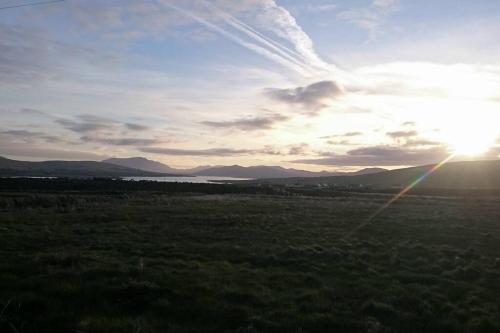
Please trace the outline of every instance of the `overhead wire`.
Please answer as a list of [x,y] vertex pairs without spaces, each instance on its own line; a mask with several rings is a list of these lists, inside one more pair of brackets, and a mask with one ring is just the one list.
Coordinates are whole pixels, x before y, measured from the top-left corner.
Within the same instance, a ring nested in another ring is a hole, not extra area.
[[12,5],[8,6],[0,7],[0,10],[14,9],[17,8],[34,6],[45,5],[63,2],[66,0],[52,0],[50,1],[44,1],[36,2],[24,3],[16,5]]

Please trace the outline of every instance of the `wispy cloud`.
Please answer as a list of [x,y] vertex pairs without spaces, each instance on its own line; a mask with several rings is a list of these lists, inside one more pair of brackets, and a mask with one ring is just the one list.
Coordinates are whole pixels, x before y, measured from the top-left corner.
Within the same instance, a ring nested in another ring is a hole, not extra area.
[[[41,81],[51,81],[75,79],[81,77],[82,73],[75,70],[84,67],[105,68],[117,62],[116,55],[104,54],[94,48],[86,47],[73,43],[53,40],[45,27],[37,29],[25,24],[7,24],[0,21],[0,85],[12,86],[13,84],[26,85],[33,85]],[[79,66],[68,66],[69,60],[74,64]]]
[[150,153],[166,155],[179,156],[217,156],[221,157],[228,156],[236,156],[249,155],[254,153],[254,150],[240,149],[220,148],[216,148],[200,150],[179,149],[169,148],[164,148],[147,147],[138,149],[143,152]]
[[52,117],[51,115],[43,111],[37,109],[31,108],[23,108],[18,111],[19,115],[28,116],[46,117],[50,118]]
[[134,131],[145,131],[151,128],[148,126],[143,125],[134,123],[126,123],[125,126],[128,129]]
[[431,147],[435,147],[442,146],[442,143],[438,141],[426,139],[424,138],[416,138],[414,139],[408,139],[404,142],[402,146],[408,148],[414,148]]
[[67,129],[74,132],[78,133],[97,132],[95,131],[105,130],[110,128],[111,127],[107,124],[92,122],[77,122],[72,120],[64,119],[57,119],[55,122]]
[[250,117],[227,121],[204,121],[200,123],[215,128],[236,128],[247,131],[264,130],[272,129],[274,124],[285,121],[289,119],[289,117],[279,114],[273,114],[259,117]]
[[106,138],[91,136],[84,136],[80,138],[83,142],[92,143],[98,143],[107,145],[120,146],[147,146],[159,144],[163,142],[163,141],[155,139],[139,138]]
[[79,142],[73,141],[67,138],[60,136],[49,134],[42,132],[23,129],[11,129],[9,130],[0,130],[0,137],[5,145],[9,142],[14,144],[17,143],[25,143],[38,144],[42,143],[59,144],[70,144],[72,145],[79,144]]
[[302,144],[298,144],[289,146],[288,155],[305,155],[309,150],[309,144],[305,143],[300,143]]
[[345,166],[393,166],[420,165],[434,163],[438,162],[449,156],[449,152],[443,147],[434,147],[422,149],[408,149],[390,146],[372,146],[351,150],[342,155],[331,153],[324,153],[324,157],[312,159],[303,159],[291,161],[294,163],[318,165]]
[[35,145],[17,144],[12,144],[6,145],[0,144],[0,155],[7,156],[23,157],[39,159],[58,159],[81,160],[103,160],[109,156],[94,153],[81,151],[60,149],[56,148],[49,148]]
[[281,155],[281,152],[278,151],[269,146],[261,149],[244,149],[222,148],[200,149],[199,150],[189,149],[162,148],[156,147],[144,147],[138,149],[141,151],[147,153],[175,156],[194,156],[217,157],[245,156],[254,155]]
[[352,132],[348,132],[341,134],[335,134],[327,136],[320,137],[320,139],[324,139],[339,138],[347,138],[351,137],[362,136],[363,134],[363,133],[358,131],[354,131]]
[[394,139],[396,139],[414,137],[418,135],[418,132],[414,130],[409,130],[411,131],[399,131],[387,132],[386,134],[390,137]]
[[[398,144],[403,147],[408,148],[424,148],[437,147],[443,145],[440,142],[421,137],[419,133],[415,130],[401,130],[397,131],[387,132],[386,135],[392,139]],[[402,125],[408,127],[413,127],[413,124],[407,122]]]
[[370,6],[351,9],[339,12],[337,16],[338,19],[348,21],[368,31],[371,39],[376,38],[377,30],[385,18],[396,11],[399,6],[399,0],[373,0]]
[[307,11],[315,13],[320,12],[325,12],[332,11],[338,8],[338,5],[335,3],[326,3],[324,4],[308,4],[305,8]]
[[341,134],[335,134],[327,136],[320,137],[320,139],[328,139],[326,142],[327,144],[335,146],[360,146],[361,144],[350,140],[354,139],[352,138],[357,138],[361,137],[365,134],[364,133],[357,131],[351,131],[353,132],[348,132]]
[[150,129],[150,127],[140,124],[130,122],[126,123],[122,123],[113,119],[93,115],[87,114],[75,116],[75,119],[60,118],[56,118],[54,122],[69,130],[78,133],[93,133],[105,131],[109,132],[113,131],[116,132],[122,130],[126,130],[134,132],[142,132]]

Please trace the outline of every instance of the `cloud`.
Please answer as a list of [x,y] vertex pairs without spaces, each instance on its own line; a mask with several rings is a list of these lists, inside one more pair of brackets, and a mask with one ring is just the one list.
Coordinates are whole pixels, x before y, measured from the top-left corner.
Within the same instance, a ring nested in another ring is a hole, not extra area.
[[316,5],[310,4],[305,7],[307,11],[315,13],[318,12],[323,12],[332,11],[338,8],[338,5],[334,3],[327,3],[325,4],[320,4]]
[[274,33],[278,36],[291,42],[295,49],[307,63],[319,69],[330,71],[335,67],[322,60],[316,52],[312,41],[310,38],[299,25],[294,17],[285,8],[278,5],[272,0],[261,0],[261,6],[262,10],[259,9],[257,19],[262,27]]
[[341,11],[337,15],[337,19],[347,21],[359,27],[368,31],[371,39],[375,38],[378,28],[387,16],[397,11],[399,6],[399,0],[373,0],[370,6]]
[[201,150],[178,149],[168,148],[163,148],[147,147],[145,148],[140,148],[139,150],[146,153],[150,153],[166,155],[177,156],[217,156],[221,157],[230,156],[236,156],[249,155],[254,154],[255,151],[251,150],[243,149],[217,148]]
[[343,91],[341,87],[333,81],[320,81],[307,86],[287,89],[281,89],[269,88],[265,90],[266,96],[273,100],[293,106],[299,106],[302,108],[307,110],[312,113],[316,112],[325,107],[328,106],[328,102],[342,95]]
[[155,139],[135,138],[103,138],[92,136],[84,136],[80,138],[83,142],[94,143],[98,143],[107,145],[122,146],[148,146],[163,143],[163,141]]
[[188,149],[161,148],[157,147],[144,147],[138,148],[141,152],[157,154],[176,156],[210,156],[223,157],[236,156],[261,155],[281,155],[281,152],[277,151],[271,146],[267,146],[261,149],[243,149],[221,148],[202,149],[198,150]]
[[[166,2],[166,5],[184,14],[199,23],[242,46],[281,65],[302,75],[312,75],[306,64],[302,63],[285,51],[283,47],[277,46],[277,43],[267,38],[256,32],[250,27],[228,14],[222,11],[202,0],[202,3],[210,7],[215,14],[223,17],[227,17],[226,22],[238,31],[233,31],[226,29],[212,22],[200,15],[198,15],[193,11],[183,9],[173,4]],[[246,37],[251,36],[249,40],[239,34],[242,32]]]
[[[224,11],[224,7],[235,12],[234,4],[227,7],[228,1],[220,1],[215,3],[203,0],[199,0],[194,7],[190,1],[181,3],[172,1],[161,1],[164,5],[179,12],[223,36],[244,47],[279,64],[304,76],[310,77],[332,72],[336,67],[324,61],[316,52],[312,41],[296,21],[294,17],[285,8],[278,5],[272,0],[263,0],[243,1],[241,6],[247,17],[251,17],[259,29],[272,33],[272,35],[264,35],[249,24],[242,21],[228,11]],[[290,46],[285,45],[273,37],[277,37],[287,42]],[[220,24],[220,20],[225,24]]]
[[140,124],[130,123],[122,123],[108,118],[92,115],[85,114],[76,116],[76,120],[67,119],[61,118],[55,120],[56,123],[69,130],[78,133],[91,133],[105,131],[117,131],[121,128],[136,132],[141,131],[145,131],[151,128]]
[[39,79],[48,75],[46,69],[52,67],[52,63],[47,55],[50,51],[45,43],[45,36],[41,31],[18,26],[0,23],[0,83],[10,84]]
[[304,155],[308,152],[309,148],[309,145],[306,143],[300,143],[302,144],[292,145],[290,147],[288,153],[288,155]]
[[414,137],[418,135],[418,132],[414,130],[411,130],[407,131],[399,131],[387,132],[386,134],[390,137],[394,139],[396,139]]
[[328,140],[326,143],[330,145],[343,146],[357,146],[361,144],[353,142],[352,142],[349,140]]
[[342,135],[345,137],[349,137],[360,136],[364,134],[361,132],[348,132]]
[[79,133],[97,132],[98,131],[110,129],[110,125],[106,123],[84,122],[76,122],[72,120],[64,119],[57,119],[55,122],[67,129],[74,132]]
[[412,121],[408,121],[406,122],[405,122],[401,125],[403,126],[410,127],[414,127],[416,124],[417,123]]
[[84,115],[78,115],[77,118],[85,122],[92,123],[110,124],[114,124],[118,123],[114,120],[107,118],[94,115],[86,114],[82,114]]
[[277,114],[272,114],[266,116],[249,118],[245,118],[229,121],[206,121],[200,122],[205,125],[216,128],[236,128],[249,131],[260,130],[272,129],[273,125],[277,123],[285,121],[289,119],[289,117],[283,115]]
[[[387,132],[386,135],[393,139],[396,142],[403,147],[409,148],[424,147],[431,147],[429,146],[435,147],[440,146],[443,144],[437,141],[431,140],[424,138],[419,138],[419,133],[415,130],[399,131]],[[412,127],[414,123],[409,123],[412,124],[407,127]]]
[[303,159],[292,161],[294,163],[318,165],[345,166],[392,166],[419,165],[435,163],[441,161],[449,155],[448,151],[443,147],[435,147],[423,149],[404,149],[399,147],[385,146],[375,146],[360,148],[348,151],[346,154],[340,155],[329,153],[321,154],[326,157],[311,159]]
[[364,135],[362,134],[364,133],[357,131],[351,131],[353,132],[348,132],[341,134],[335,134],[333,135],[320,137],[320,139],[329,139],[325,142],[330,145],[341,146],[356,146],[361,144],[353,142],[350,139]]
[[352,132],[348,132],[341,134],[335,134],[333,135],[320,137],[320,139],[324,139],[339,138],[350,137],[354,137],[363,135],[363,133],[358,131],[354,131]]
[[61,81],[81,77],[81,69],[85,66],[93,66],[101,69],[105,66],[109,67],[110,63],[114,63],[118,60],[115,55],[103,54],[96,49],[53,40],[45,28],[33,28],[21,25],[0,23],[0,83],[10,86],[14,84],[22,86],[30,86],[39,82],[49,81]]
[[440,146],[443,144],[440,142],[426,139],[420,138],[422,139],[409,139],[404,142],[403,147],[412,147],[436,146]]
[[[195,27],[194,34],[192,30],[193,23],[198,23],[213,31],[252,51],[300,74],[310,76],[329,73],[336,67],[326,62],[318,55],[310,38],[287,9],[279,5],[273,0],[219,0],[215,1],[197,0],[161,0],[146,3],[128,0],[110,1],[104,5],[99,2],[86,2],[76,3],[66,6],[69,11],[63,11],[64,16],[69,16],[80,25],[81,29],[93,32],[100,32],[101,36],[127,39],[151,36],[164,38],[167,33],[186,38],[192,35],[199,39],[199,28]],[[332,9],[331,5],[322,7],[323,10]],[[245,23],[240,17],[244,17]]]
[[132,123],[125,123],[125,127],[130,130],[135,131],[145,131],[147,130],[151,128],[149,127],[144,125]]
[[26,157],[30,158],[41,159],[58,159],[81,160],[102,160],[109,157],[105,155],[101,155],[90,152],[70,150],[48,148],[34,145],[11,145],[5,146],[0,144],[0,156]]
[[44,117],[52,117],[51,115],[43,111],[37,109],[29,108],[23,108],[17,112],[23,115],[35,116]]
[[25,143],[30,143],[43,142],[55,144],[56,143],[71,144],[75,144],[68,140],[53,135],[49,135],[45,133],[36,131],[32,131],[21,129],[19,130],[6,130],[0,131],[0,136],[11,139],[11,140],[15,140],[14,143],[24,142]]
[[34,132],[26,130],[7,130],[3,131],[0,131],[0,135],[7,135],[19,137],[28,137],[39,136],[43,134],[40,132]]
[[9,142],[12,143],[27,143],[32,144],[36,142],[40,137],[44,133],[39,132],[35,132],[26,130],[5,130],[0,132],[0,137],[1,141],[5,144]]

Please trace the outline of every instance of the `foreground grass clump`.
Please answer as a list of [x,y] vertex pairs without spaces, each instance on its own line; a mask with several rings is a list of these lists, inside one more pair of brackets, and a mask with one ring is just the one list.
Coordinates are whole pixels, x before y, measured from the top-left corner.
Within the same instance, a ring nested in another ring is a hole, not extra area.
[[500,207],[497,199],[464,200],[460,198],[406,197],[354,233],[346,236],[387,200],[385,196],[365,194],[333,197],[299,197],[243,194],[201,195],[148,192],[93,194],[88,192],[34,193],[0,193],[0,332],[500,332]]

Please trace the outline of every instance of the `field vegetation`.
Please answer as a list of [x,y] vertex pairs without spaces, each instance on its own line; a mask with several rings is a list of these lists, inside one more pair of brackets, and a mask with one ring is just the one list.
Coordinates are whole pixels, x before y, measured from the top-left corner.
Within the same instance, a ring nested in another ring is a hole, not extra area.
[[156,189],[113,182],[106,191],[106,181],[62,182],[45,180],[45,192],[36,187],[43,181],[17,180],[0,184],[0,332],[134,332],[500,332],[500,206],[498,197],[406,196],[370,221],[366,219],[390,198],[391,194],[352,193],[323,196],[281,194],[268,190],[220,185],[165,185]]

